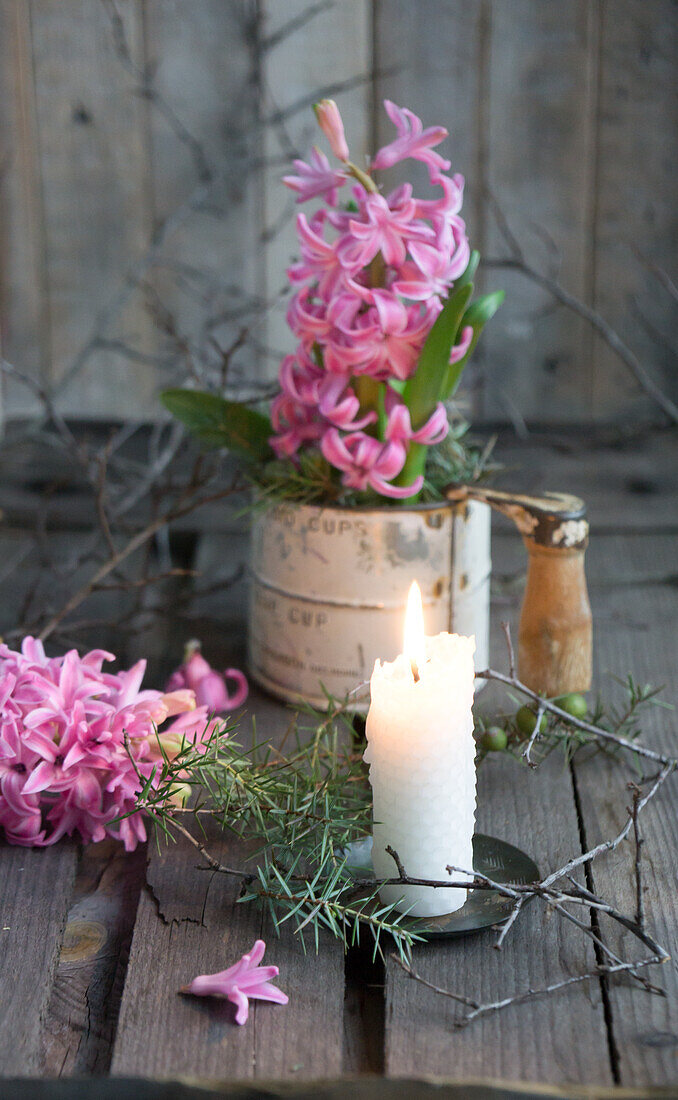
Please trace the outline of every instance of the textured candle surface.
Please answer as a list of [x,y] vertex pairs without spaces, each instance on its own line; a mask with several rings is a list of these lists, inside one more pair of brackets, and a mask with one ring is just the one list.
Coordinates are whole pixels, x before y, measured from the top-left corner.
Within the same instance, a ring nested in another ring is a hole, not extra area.
[[[366,729],[368,745],[365,755],[373,793],[374,844],[373,865],[378,879],[397,876],[394,860],[384,849],[389,845],[398,852],[406,872],[413,877],[446,880],[448,864],[471,870],[476,799],[475,746],[473,735],[474,639],[445,633],[426,639],[426,659],[417,669],[419,679],[415,681],[410,660],[402,654],[392,663],[376,662],[371,681],[371,702]],[[396,885],[381,888],[380,894],[385,903],[399,902],[398,908],[415,916],[436,916],[459,909],[466,901],[466,890]]]

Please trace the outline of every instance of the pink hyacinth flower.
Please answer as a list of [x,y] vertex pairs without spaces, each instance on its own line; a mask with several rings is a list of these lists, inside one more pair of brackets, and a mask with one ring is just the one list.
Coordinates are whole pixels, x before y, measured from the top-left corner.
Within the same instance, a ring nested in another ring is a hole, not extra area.
[[410,412],[406,405],[398,401],[392,390],[387,399],[387,409],[388,417],[385,435],[387,440],[407,446],[411,442],[432,445],[440,442],[448,435],[449,427],[446,409],[442,402],[437,405],[433,413],[423,426],[415,432],[412,428]]
[[327,212],[321,209],[308,221],[302,212],[297,218],[297,235],[299,240],[302,259],[289,267],[286,272],[291,283],[298,284],[309,280],[317,283],[316,292],[320,298],[327,300],[335,293],[340,292],[345,278],[345,271],[338,259],[335,245],[327,242],[322,234]]
[[302,405],[317,408],[321,416],[326,418],[333,425],[347,431],[361,429],[376,421],[377,415],[373,411],[356,420],[361,404],[344,376],[327,373],[315,365],[301,345],[296,353],[285,357],[279,371],[280,384],[285,396]]
[[310,351],[314,343],[326,338],[330,329],[330,323],[327,317],[327,304],[315,301],[310,287],[304,286],[292,297],[286,315],[287,323],[292,331]]
[[449,133],[444,127],[437,126],[424,129],[421,119],[408,109],[399,107],[390,100],[384,100],[384,107],[389,117],[397,129],[398,135],[396,139],[379,150],[373,159],[371,167],[378,170],[389,168],[407,158],[413,158],[427,164],[432,178],[441,171],[449,170],[450,162],[432,150],[432,146],[438,145]]
[[427,241],[433,239],[432,229],[416,219],[416,205],[413,199],[406,199],[392,208],[382,195],[372,193],[367,195],[362,205],[363,221],[353,217],[349,222],[349,231],[338,240],[337,254],[341,263],[350,268],[366,266],[381,251],[385,264],[396,267],[403,263],[406,257],[408,242],[416,240]]
[[338,107],[332,99],[324,99],[315,104],[313,108],[320,128],[327,138],[333,153],[339,160],[346,162],[349,158],[349,151],[345,136],[343,122]]
[[318,441],[323,433],[325,425],[314,407],[300,405],[284,393],[280,393],[273,401],[271,407],[271,422],[276,434],[269,438],[270,444],[278,457],[293,457],[304,444]]
[[439,300],[434,296],[423,309],[417,305],[406,307],[398,297],[389,290],[377,288],[366,292],[374,307],[364,316],[376,322],[373,326],[373,336],[369,343],[369,356],[360,372],[382,379],[392,376],[405,381],[415,369],[420,353],[431,327],[441,308]]
[[[183,663],[170,677],[166,686],[166,691],[173,692],[183,688],[189,690],[194,694],[196,706],[206,708],[208,713],[217,714],[239,708],[245,701],[248,694],[248,684],[245,676],[239,669],[229,668],[222,675],[212,669],[200,652],[200,643],[193,641],[187,644]],[[226,683],[229,679],[234,681],[236,686],[233,695],[229,695]]]
[[329,428],[321,439],[321,450],[326,459],[343,473],[342,482],[345,486],[362,491],[370,487],[382,495],[398,499],[404,499],[418,492],[423,484],[423,477],[419,476],[411,486],[396,486],[388,483],[401,471],[405,461],[406,453],[402,444],[389,442],[383,443],[361,432],[354,432],[342,438],[337,429]]
[[458,214],[462,207],[465,181],[463,175],[457,173],[451,178],[442,174],[436,177],[432,182],[443,189],[443,196],[437,199],[429,200],[415,199],[417,217],[431,219],[435,222],[447,219]]
[[197,996],[213,996],[225,998],[236,1006],[235,1023],[243,1026],[248,1018],[250,1000],[263,1000],[283,1005],[287,1004],[289,999],[285,993],[271,984],[271,980],[279,975],[279,969],[275,966],[259,966],[266,949],[265,941],[257,940],[250,952],[246,954],[235,964],[226,970],[208,975],[199,975],[187,986],[182,988],[180,992]]
[[451,365],[461,361],[467,353],[470,347],[474,333],[472,326],[468,325],[462,329],[461,338],[458,344],[454,345],[451,350],[449,361]]
[[358,431],[377,421],[377,415],[374,411],[370,411],[360,418],[356,419],[360,406],[359,400],[352,388],[346,386],[346,380],[339,376],[328,376],[319,384],[319,398],[318,407],[320,412],[332,425],[345,431]]
[[463,220],[456,215],[442,225],[438,240],[433,244],[423,241],[410,241],[409,251],[413,261],[406,261],[400,268],[392,289],[403,297],[426,301],[432,293],[446,297],[450,286],[466,269],[470,256],[470,248]]
[[298,159],[293,162],[298,174],[283,177],[283,182],[286,186],[297,193],[298,197],[296,201],[301,202],[317,197],[323,197],[329,205],[336,206],[337,198],[337,189],[343,185],[346,179],[345,173],[340,170],[332,169],[326,156],[318,149],[314,147],[310,156],[310,164]]

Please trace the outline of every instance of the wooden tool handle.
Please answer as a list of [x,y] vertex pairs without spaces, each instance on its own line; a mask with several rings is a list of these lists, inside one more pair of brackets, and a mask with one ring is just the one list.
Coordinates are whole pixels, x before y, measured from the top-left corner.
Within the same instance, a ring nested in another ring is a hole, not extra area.
[[589,530],[584,502],[570,494],[548,493],[540,497],[524,494],[514,494],[483,487],[450,487],[446,494],[450,500],[475,499],[486,503],[513,519],[523,538],[528,554],[527,582],[520,620],[518,643],[518,676],[528,687],[548,697],[589,690],[591,682],[592,660],[592,620],[585,575],[584,560]]

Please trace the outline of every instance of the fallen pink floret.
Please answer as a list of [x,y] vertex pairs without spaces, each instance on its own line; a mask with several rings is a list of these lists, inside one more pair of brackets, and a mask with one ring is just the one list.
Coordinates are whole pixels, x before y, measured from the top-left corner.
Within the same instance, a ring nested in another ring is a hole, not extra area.
[[[233,668],[226,669],[222,675],[212,668],[200,652],[200,642],[192,641],[187,644],[183,664],[168,678],[165,691],[177,693],[186,688],[194,697],[197,706],[206,708],[210,714],[221,714],[240,707],[246,700],[249,688],[246,677],[240,670]],[[227,684],[228,680],[234,681],[236,686],[233,696],[228,694]]]
[[246,954],[235,964],[226,970],[207,975],[199,975],[187,986],[181,988],[181,993],[197,996],[213,996],[227,999],[236,1006],[235,1022],[242,1026],[248,1019],[250,1000],[262,1000],[284,1005],[288,1003],[288,996],[279,989],[271,984],[271,979],[278,977],[279,969],[275,966],[259,966],[266,949],[264,940],[257,940],[250,952]]

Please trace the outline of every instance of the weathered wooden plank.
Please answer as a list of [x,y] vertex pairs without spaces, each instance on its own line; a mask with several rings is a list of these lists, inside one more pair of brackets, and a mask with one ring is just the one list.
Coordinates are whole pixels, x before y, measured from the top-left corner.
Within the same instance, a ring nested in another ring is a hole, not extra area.
[[[678,277],[675,244],[678,228],[674,186],[678,169],[678,104],[675,94],[675,74],[678,57],[678,23],[672,0],[622,0],[601,5],[602,31],[595,237],[595,306],[630,344],[655,381],[675,399],[678,394],[675,371],[675,350],[678,339],[678,322],[674,299],[647,268],[647,260],[665,270],[675,284]],[[657,411],[641,394],[636,384],[607,347],[598,342],[595,351],[594,414],[600,419],[630,418]]]
[[[284,5],[265,0],[262,6],[263,49],[261,67],[264,92],[264,156],[277,163],[264,173],[263,215],[263,286],[270,301],[286,286],[285,268],[298,253],[295,232],[295,198],[281,182],[294,156],[305,156],[315,143],[327,150],[327,146],[314,121],[310,105],[320,94],[334,95],[342,113],[352,156],[361,165],[370,144],[370,77],[372,61],[371,6],[366,0],[345,0],[340,4],[310,4],[305,0],[289,0]],[[265,327],[267,354],[261,366],[262,377],[274,378],[283,355],[292,350],[295,341],[285,321],[286,300],[271,312]],[[283,33],[288,24],[297,28],[290,34]]]
[[[112,1066],[113,1074],[134,1073],[164,1077],[181,1074],[232,1078],[314,1076],[340,1072],[342,1059],[343,951],[338,943],[325,936],[319,956],[304,953],[299,939],[285,930],[277,940],[267,917],[255,907],[236,904],[240,882],[195,869],[200,857],[186,844],[151,853],[148,889],[141,896]],[[242,1029],[233,1024],[233,1006],[178,996],[176,991],[199,973],[216,971],[236,960],[261,935],[268,943],[268,960],[281,967],[280,984],[291,1000],[284,1009],[260,1003],[252,1006],[253,1019]],[[254,693],[247,709],[257,716],[257,739],[281,738],[289,725],[290,711]],[[237,844],[225,837],[214,848],[225,862],[239,860]]]
[[596,1087],[559,1088],[499,1081],[490,1082],[462,1079],[452,1082],[422,1078],[398,1080],[370,1077],[326,1080],[269,1081],[252,1084],[230,1080],[210,1081],[188,1081],[184,1079],[169,1081],[116,1077],[58,1081],[51,1080],[3,1081],[3,1100],[262,1100],[262,1095],[268,1100],[344,1100],[349,1092],[352,1100],[544,1100],[656,1100],[675,1100],[675,1089],[644,1087],[640,1090]]
[[[637,682],[667,685],[662,697],[674,705],[678,698],[675,644],[678,598],[675,576],[676,538],[672,535],[651,534],[593,540],[588,556],[594,617],[596,680],[606,699],[619,691],[609,674],[623,677],[630,671]],[[676,779],[672,777],[642,813],[644,897],[648,926],[675,960],[646,975],[666,989],[667,999],[651,996],[629,981],[612,982],[609,993],[615,1056],[622,1085],[675,1084],[678,1046],[678,975],[675,959],[678,948],[678,900]],[[619,765],[596,759],[575,765],[587,848],[614,835],[625,824],[630,797],[627,784],[634,775]],[[593,862],[591,869],[596,892],[612,900],[624,912],[635,913],[634,845],[632,837],[617,850]],[[650,707],[642,724],[644,742],[669,753],[676,753],[676,714],[663,709]],[[642,957],[646,950],[626,935],[622,941],[614,925],[602,918],[601,926],[612,949],[619,947],[626,957]],[[664,576],[655,583],[647,578]]]
[[77,847],[68,841],[62,841],[52,849],[43,850],[22,848],[0,843],[0,987],[0,1075],[23,1077],[44,1073],[43,1026],[52,987],[69,906],[77,862]]
[[[463,173],[467,182],[463,213],[472,239],[477,247],[482,231],[480,198],[483,184],[484,135],[480,126],[485,105],[481,83],[486,30],[482,3],[478,0],[454,6],[443,0],[428,0],[424,10],[404,0],[382,0],[375,8],[374,59],[375,79],[375,142],[377,147],[393,139],[394,129],[382,106],[383,99],[388,98],[420,115],[425,125],[443,124],[451,134],[442,149],[452,161],[452,171]],[[412,161],[406,161],[387,175],[395,182],[414,179],[423,192],[430,186],[426,169]]]
[[[42,297],[44,249],[39,165],[37,158],[35,106],[31,51],[29,6],[21,0],[1,0],[0,9],[0,206],[0,331],[2,335],[2,352],[7,360],[39,382],[43,379],[46,363],[44,301]],[[35,401],[29,390],[7,380],[0,388],[6,392],[6,415],[21,415],[35,409]]]
[[[106,6],[81,0],[65,0],[57,5],[31,0],[30,9],[39,159],[43,182],[46,287],[45,304],[49,319],[49,370],[51,383],[60,383],[94,331],[97,318],[113,300],[128,269],[149,243],[151,232],[147,195],[148,178],[146,108],[135,91],[135,78],[127,72],[117,52]],[[154,380],[146,367],[100,349],[93,352],[77,376],[66,383],[61,405],[83,416],[129,416],[135,419],[148,408]],[[145,351],[150,351],[150,324],[140,301],[132,299],[106,335],[122,337]],[[135,0],[126,0],[117,6],[133,59],[138,60],[141,53],[141,5]]]
[[[479,1019],[463,1031],[454,1031],[453,1022],[459,1011],[452,1001],[438,996],[408,978],[392,959],[386,961],[386,1074],[395,1075],[414,1074],[423,1063],[430,1073],[444,1077],[476,1076],[560,1083],[611,1082],[603,1007],[599,987],[575,987],[556,997],[532,1001]],[[542,987],[561,975],[566,978],[595,962],[586,940],[577,930],[549,918],[537,904],[527,908],[499,953],[492,949],[497,935],[489,931],[447,942],[433,942],[414,950],[414,967],[429,981],[482,1002],[525,989]],[[513,760],[488,758],[479,771],[477,828],[516,844],[534,857],[543,873],[558,866],[581,850],[571,779],[563,758],[554,753],[536,773]],[[515,550],[520,554],[519,540],[511,536],[494,540],[493,553],[495,567],[500,573],[515,568]],[[493,662],[503,661],[496,611],[494,617]],[[483,693],[476,706],[493,712],[491,697]],[[513,617],[502,605],[501,618]]]
[[593,532],[630,529],[647,530],[675,529],[678,524],[678,483],[675,472],[678,455],[678,441],[672,432],[650,433],[626,440],[598,434],[561,434],[556,430],[543,429],[520,441],[509,431],[501,431],[495,457],[504,467],[496,482],[504,489],[518,489],[567,491],[581,496],[586,503]]
[[[151,278],[165,308],[171,310],[179,332],[191,348],[196,367],[218,370],[221,362],[211,339],[227,348],[243,326],[251,323],[252,296],[259,290],[261,175],[256,163],[261,142],[258,122],[257,5],[251,0],[195,0],[188,6],[180,0],[151,0],[144,5],[146,64],[153,73],[152,85],[159,99],[149,104],[153,189],[153,212],[156,229],[202,185],[215,181],[205,201],[171,234]],[[229,379],[253,377],[252,349],[244,348],[234,355],[229,367]],[[184,373],[190,365],[184,359],[178,366]]]
[[[453,1003],[412,982],[391,959],[387,963],[386,1072],[392,1075],[413,1074],[422,1062],[432,1074],[448,1077],[468,1075],[550,1082],[611,1082],[603,1008],[599,990],[595,985],[585,991],[576,987],[557,996],[527,1003],[481,1019],[459,1032],[452,1026],[457,1012]],[[548,920],[543,910],[535,905],[526,911],[499,954],[492,949],[497,935],[487,931],[458,941],[430,944],[414,951],[414,967],[428,980],[481,1002],[529,988],[540,988],[561,976],[566,978],[593,964],[593,957],[580,933]],[[514,842],[534,855],[542,869],[558,866],[580,850],[569,775],[561,759],[553,758],[536,774],[502,760],[484,765],[480,776],[478,828]]]
[[126,853],[119,842],[107,840],[84,848],[79,866],[54,985],[44,1026],[44,1074],[51,1077],[106,1073],[109,1066],[139,893],[145,878],[146,854],[142,846],[133,854]]
[[[488,81],[482,93],[487,99],[487,182],[527,257],[539,271],[557,271],[559,279],[576,296],[587,298],[591,252],[590,220],[593,201],[597,42],[596,6],[587,0],[575,0],[567,4],[541,4],[532,0],[491,0]],[[497,270],[488,280],[489,286],[506,288],[506,302],[483,337],[483,410],[485,417],[512,419],[515,410],[529,421],[547,414],[554,420],[575,421],[589,415],[591,398],[590,332],[582,319],[555,307],[548,295],[518,273]],[[484,246],[488,256],[506,256],[510,249],[489,209]]]
[[[500,430],[494,458],[505,467],[496,480],[505,489],[566,489],[582,496],[588,502],[591,521],[596,530],[629,527],[630,516],[642,512],[639,522],[654,529],[671,528],[678,524],[678,486],[674,472],[678,457],[678,440],[673,432],[649,432],[633,439],[584,430],[564,432],[544,424],[536,427],[526,440],[518,440],[510,428]],[[6,522],[16,528],[34,528],[38,517],[50,529],[87,528],[95,519],[91,494],[81,485],[71,462],[65,462],[57,451],[47,454],[38,446],[25,445],[3,455],[3,476],[0,482],[0,505]],[[243,529],[247,519],[240,514],[245,501],[240,498],[217,502],[185,517],[175,528],[184,531],[205,531],[213,536],[214,547],[198,568],[225,570],[232,550],[226,538]],[[223,467],[223,488],[231,478],[232,469],[226,461]],[[143,461],[143,448],[126,452],[135,461]],[[48,486],[59,485],[59,489],[44,507]],[[135,521],[147,514],[140,509],[129,514]],[[477,434],[484,444],[490,430]],[[102,443],[108,428],[101,427]]]

